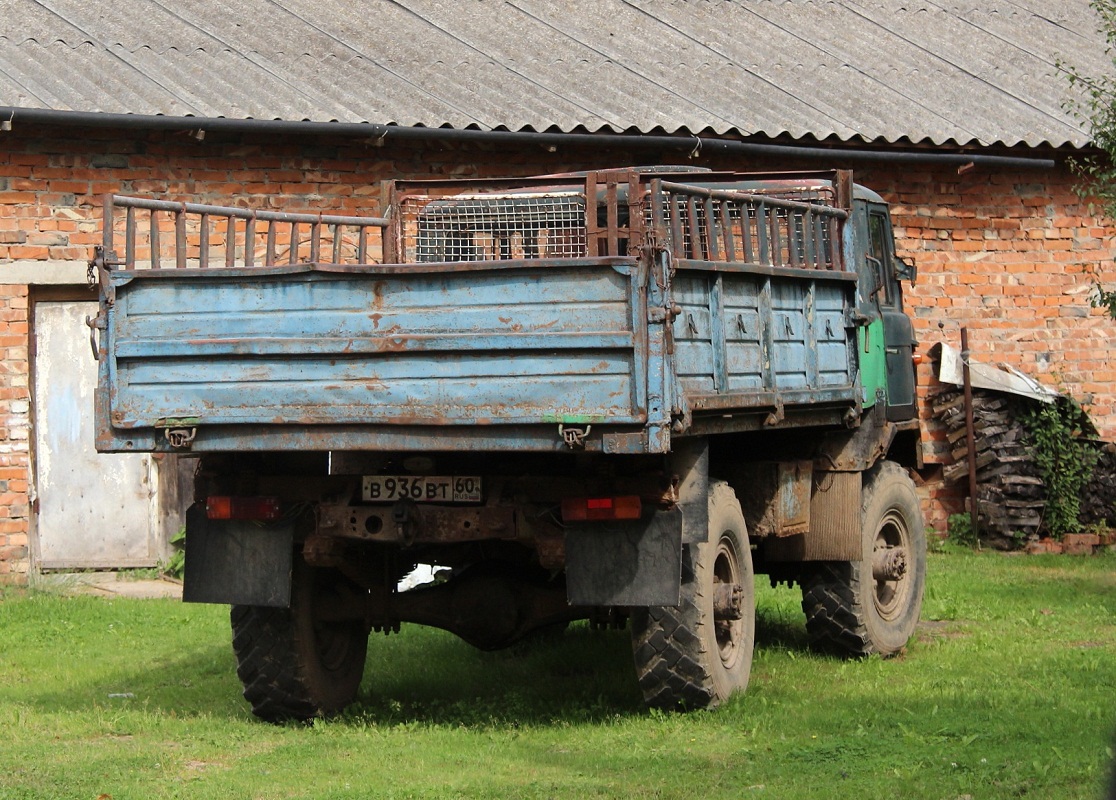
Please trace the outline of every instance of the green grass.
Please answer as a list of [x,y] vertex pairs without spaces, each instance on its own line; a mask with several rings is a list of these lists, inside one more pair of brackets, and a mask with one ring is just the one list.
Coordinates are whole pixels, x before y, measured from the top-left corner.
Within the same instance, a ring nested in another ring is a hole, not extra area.
[[685,715],[650,713],[640,707],[626,632],[572,628],[563,639],[483,654],[441,632],[411,627],[389,638],[374,635],[360,701],[342,717],[308,726],[270,726],[253,720],[239,694],[225,608],[7,591],[0,598],[0,798],[122,798],[611,797],[670,798],[1098,798],[1102,796],[1116,719],[1116,558],[1022,557],[953,553],[932,555],[923,628],[903,656],[850,662],[809,653],[796,590],[762,588],[759,594],[759,642],[750,690],[717,711]]

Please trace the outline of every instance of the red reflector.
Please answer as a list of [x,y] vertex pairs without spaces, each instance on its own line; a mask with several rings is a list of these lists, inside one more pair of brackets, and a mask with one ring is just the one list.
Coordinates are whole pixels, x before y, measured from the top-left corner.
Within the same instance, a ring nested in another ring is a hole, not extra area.
[[623,520],[638,519],[641,515],[642,510],[640,497],[632,495],[600,498],[587,498],[581,497],[563,498],[561,508],[563,521],[568,522],[608,520]]
[[244,497],[212,496],[207,498],[206,503],[207,518],[215,520],[254,520],[275,521],[281,517],[281,511],[278,499],[273,497]]
[[227,519],[231,519],[231,497],[212,496],[207,498],[206,503],[207,518],[218,520]]

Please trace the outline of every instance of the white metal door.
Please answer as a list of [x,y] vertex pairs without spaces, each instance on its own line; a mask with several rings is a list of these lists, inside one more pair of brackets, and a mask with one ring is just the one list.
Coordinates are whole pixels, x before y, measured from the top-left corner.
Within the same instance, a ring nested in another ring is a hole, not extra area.
[[37,561],[39,569],[112,568],[155,566],[163,551],[157,518],[156,471],[150,456],[143,454],[98,454],[94,448],[93,395],[98,369],[92,357],[85,318],[96,314],[96,303],[75,301],[51,301],[35,303],[34,421]]

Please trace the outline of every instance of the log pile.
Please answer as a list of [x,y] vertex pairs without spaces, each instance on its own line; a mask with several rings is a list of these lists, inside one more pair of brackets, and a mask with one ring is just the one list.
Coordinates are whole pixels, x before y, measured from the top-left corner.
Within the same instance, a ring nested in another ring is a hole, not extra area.
[[1102,524],[1111,528],[1116,526],[1116,448],[1111,443],[1098,445],[1098,459],[1088,483],[1082,493],[1079,521],[1084,526]]
[[[1040,530],[1045,502],[1044,485],[1027,447],[1027,433],[1017,417],[1018,404],[1027,402],[989,391],[973,390],[973,400],[978,502],[978,520],[982,540],[991,546],[1003,549],[1017,549]],[[943,470],[946,480],[965,480],[968,473],[968,451],[963,394],[959,391],[945,391],[933,400],[934,415],[945,423],[954,463]]]

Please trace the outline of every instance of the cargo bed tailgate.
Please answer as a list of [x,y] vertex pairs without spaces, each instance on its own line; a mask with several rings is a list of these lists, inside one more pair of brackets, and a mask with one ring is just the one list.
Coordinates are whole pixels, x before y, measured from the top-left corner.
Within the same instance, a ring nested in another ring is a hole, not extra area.
[[636,264],[631,259],[575,259],[493,267],[433,264],[339,269],[301,266],[244,270],[143,270],[113,273],[117,298],[108,320],[111,420],[115,428],[165,427],[183,420],[193,425],[255,424],[300,426],[325,424],[396,425],[489,425],[527,423],[642,423],[645,405],[639,381]]

